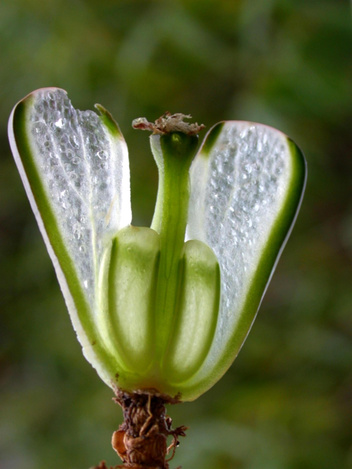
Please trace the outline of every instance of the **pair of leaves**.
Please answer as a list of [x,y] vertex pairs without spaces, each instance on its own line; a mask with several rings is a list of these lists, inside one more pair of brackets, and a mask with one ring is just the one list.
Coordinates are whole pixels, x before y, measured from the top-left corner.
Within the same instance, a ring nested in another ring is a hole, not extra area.
[[[71,318],[86,357],[97,370],[102,379],[111,387],[128,382],[128,377],[123,377],[114,356],[101,343],[99,331],[99,271],[105,250],[113,235],[131,222],[131,213],[127,148],[121,132],[108,112],[98,105],[99,115],[92,111],[75,111],[63,90],[49,88],[33,92],[16,106],[11,115],[9,125],[10,144],[30,202],[54,265]],[[213,342],[207,356],[198,371],[191,378],[166,392],[181,393],[183,400],[192,400],[213,385],[232,363],[248,333],[279,257],[295,220],[305,187],[306,169],[304,157],[296,145],[279,131],[263,125],[244,122],[228,121],[215,125],[208,133],[192,165],[190,172],[190,198],[186,240],[197,239],[211,247],[218,259],[221,275],[221,292],[219,317]]]

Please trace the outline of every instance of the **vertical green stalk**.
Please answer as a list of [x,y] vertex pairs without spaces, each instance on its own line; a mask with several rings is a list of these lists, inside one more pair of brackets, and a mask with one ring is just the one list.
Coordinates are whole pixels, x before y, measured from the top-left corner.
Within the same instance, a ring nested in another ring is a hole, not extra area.
[[177,310],[181,260],[183,254],[185,234],[188,214],[189,196],[189,169],[195,154],[198,143],[198,136],[178,132],[174,132],[164,135],[151,135],[151,148],[158,167],[159,175],[159,185],[156,206],[151,228],[160,234],[161,249],[155,311],[156,332],[155,343],[155,357],[162,357],[170,339],[170,334]]

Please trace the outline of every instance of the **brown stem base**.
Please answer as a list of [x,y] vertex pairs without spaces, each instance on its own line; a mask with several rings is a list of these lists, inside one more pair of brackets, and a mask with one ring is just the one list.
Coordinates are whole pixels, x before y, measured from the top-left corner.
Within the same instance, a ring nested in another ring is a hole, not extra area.
[[[117,389],[115,401],[121,406],[123,411],[124,421],[117,431],[114,432],[112,439],[112,445],[114,449],[123,461],[123,465],[117,467],[125,469],[169,469],[168,461],[172,459],[179,442],[178,440],[180,436],[185,436],[186,427],[182,426],[172,430],[172,419],[166,415],[165,405],[171,403],[177,403],[178,400],[164,396],[152,391],[146,391],[135,393],[128,393]],[[168,437],[173,438],[169,446],[167,442]],[[98,469],[105,469],[104,465]]]
[[[99,465],[94,467],[95,468],[89,468],[92,469],[109,469],[107,465],[106,467],[105,461],[102,461]],[[114,468],[109,468],[112,469],[116,469],[116,467]]]

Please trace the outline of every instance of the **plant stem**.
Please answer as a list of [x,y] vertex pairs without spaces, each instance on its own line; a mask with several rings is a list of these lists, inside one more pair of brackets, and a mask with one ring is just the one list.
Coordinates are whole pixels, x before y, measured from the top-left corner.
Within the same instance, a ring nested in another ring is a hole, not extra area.
[[[182,426],[172,430],[172,419],[166,415],[165,405],[169,403],[175,403],[178,401],[161,395],[152,390],[148,391],[144,390],[140,393],[127,393],[117,389],[115,401],[121,406],[123,411],[124,421],[117,431],[114,432],[112,439],[112,445],[114,449],[123,461],[123,466],[117,466],[121,468],[140,469],[169,469],[168,461],[173,458],[175,450],[179,443],[178,438],[185,435],[186,427]],[[172,440],[169,446],[167,440],[170,435]]]

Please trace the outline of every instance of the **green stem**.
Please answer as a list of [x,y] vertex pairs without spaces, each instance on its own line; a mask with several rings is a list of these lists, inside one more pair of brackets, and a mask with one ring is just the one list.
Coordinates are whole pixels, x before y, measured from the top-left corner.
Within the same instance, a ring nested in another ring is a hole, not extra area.
[[188,215],[189,195],[189,171],[198,143],[198,136],[176,132],[164,135],[151,135],[151,148],[159,170],[159,188],[153,221],[151,227],[160,234],[161,247],[155,314],[156,330],[155,345],[156,356],[163,357],[163,352],[167,347],[170,333],[177,309],[178,298],[180,261],[182,256]]

